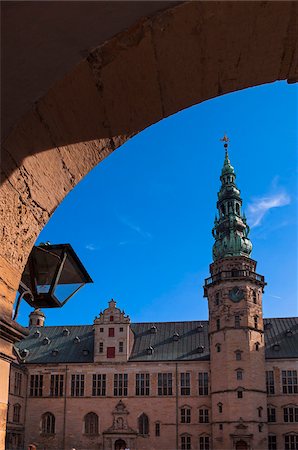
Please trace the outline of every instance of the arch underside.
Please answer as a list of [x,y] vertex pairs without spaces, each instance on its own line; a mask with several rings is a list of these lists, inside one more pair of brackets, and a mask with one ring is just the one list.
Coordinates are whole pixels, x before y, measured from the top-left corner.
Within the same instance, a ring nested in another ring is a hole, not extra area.
[[286,79],[290,82],[297,81],[297,28],[295,24],[297,16],[297,3],[291,2],[186,2],[162,11],[149,18],[142,19],[132,27],[120,33],[92,51],[62,79],[57,82],[33,106],[14,127],[4,142],[2,148],[2,170],[0,204],[2,239],[0,258],[3,315],[11,317],[12,303],[26,259],[39,233],[68,192],[95,166],[128,139],[154,123],[183,109],[223,94],[262,84]]

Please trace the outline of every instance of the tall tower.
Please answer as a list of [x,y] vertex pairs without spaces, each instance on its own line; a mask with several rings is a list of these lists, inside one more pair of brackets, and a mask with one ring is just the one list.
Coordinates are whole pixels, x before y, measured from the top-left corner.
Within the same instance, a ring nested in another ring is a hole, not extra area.
[[262,312],[262,295],[265,284],[264,277],[256,273],[256,261],[250,258],[252,244],[248,237],[249,231],[245,216],[242,212],[242,200],[235,182],[236,176],[228,155],[228,139],[224,136],[225,158],[220,178],[221,184],[217,204],[218,215],[216,215],[212,233],[215,240],[213,247],[213,262],[210,266],[210,277],[205,280],[204,296],[208,298],[211,370],[212,428],[213,449],[262,450],[267,449],[266,400],[264,340]]

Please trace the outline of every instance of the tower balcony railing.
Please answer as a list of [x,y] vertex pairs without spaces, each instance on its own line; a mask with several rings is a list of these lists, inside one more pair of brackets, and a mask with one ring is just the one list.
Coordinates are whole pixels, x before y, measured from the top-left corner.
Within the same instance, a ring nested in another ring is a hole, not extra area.
[[208,286],[214,283],[224,280],[239,278],[244,278],[259,282],[265,285],[265,281],[264,276],[258,274],[254,272],[247,270],[231,270],[229,271],[222,271],[218,273],[213,275],[205,280],[205,286]]

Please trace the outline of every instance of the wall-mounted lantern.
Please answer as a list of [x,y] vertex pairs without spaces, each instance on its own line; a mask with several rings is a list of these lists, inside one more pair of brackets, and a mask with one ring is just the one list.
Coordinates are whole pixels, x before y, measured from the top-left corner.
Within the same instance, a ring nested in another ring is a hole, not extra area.
[[70,244],[59,244],[55,245],[47,244],[42,244],[34,246],[30,254],[21,279],[20,285],[18,290],[20,294],[18,298],[13,319],[15,320],[17,316],[20,302],[23,298],[32,308],[50,308],[61,307],[80,289],[87,283],[93,282],[85,268]]

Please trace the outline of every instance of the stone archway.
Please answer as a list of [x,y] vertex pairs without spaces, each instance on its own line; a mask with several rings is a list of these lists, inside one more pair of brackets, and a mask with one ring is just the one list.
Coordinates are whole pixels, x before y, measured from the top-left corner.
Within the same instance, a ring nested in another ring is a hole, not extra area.
[[242,440],[240,440],[236,442],[236,444],[235,449],[238,450],[248,450],[248,446],[246,442]]
[[[67,75],[49,79],[38,99],[32,97],[18,122],[11,123],[2,145],[1,162],[0,215],[1,219],[0,278],[0,329],[2,358],[0,370],[5,381],[0,400],[1,406],[0,417],[3,443],[7,400],[9,362],[12,358],[12,343],[22,337],[23,329],[11,321],[12,306],[22,271],[30,251],[39,233],[68,192],[97,164],[132,136],[158,121],[187,107],[226,93],[278,80],[296,81],[297,31],[296,24],[297,2],[211,2],[205,1],[164,5],[162,11],[157,10],[148,18],[137,17],[138,21],[125,30],[125,23],[118,30],[118,34],[104,42],[95,43],[92,51],[81,49],[82,61],[73,65],[70,54],[64,56],[70,58]],[[105,19],[98,17],[97,28]],[[22,59],[23,55],[14,55],[14,59]],[[31,35],[28,27],[25,34]],[[88,20],[84,26],[88,31]],[[32,84],[36,80],[32,73]]]
[[122,450],[126,449],[127,446],[125,441],[122,439],[118,439],[117,441],[116,439],[114,446],[114,450]]

